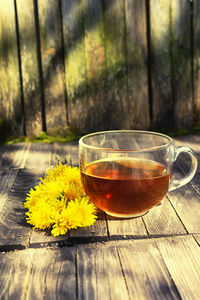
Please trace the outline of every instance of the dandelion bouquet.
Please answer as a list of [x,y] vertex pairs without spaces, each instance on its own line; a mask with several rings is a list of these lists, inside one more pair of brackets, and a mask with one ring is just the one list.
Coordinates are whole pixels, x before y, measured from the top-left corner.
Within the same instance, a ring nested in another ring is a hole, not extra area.
[[49,229],[54,236],[64,235],[69,230],[74,228],[89,226],[95,222],[97,217],[96,212],[97,214],[96,208],[85,193],[82,186],[80,178],[80,173],[78,168],[72,167],[60,163],[54,168],[50,168],[45,175],[44,179],[40,178],[40,183],[32,189],[31,189],[27,195],[24,207],[28,209],[26,213],[27,217],[27,222],[34,226],[33,228],[42,230]]

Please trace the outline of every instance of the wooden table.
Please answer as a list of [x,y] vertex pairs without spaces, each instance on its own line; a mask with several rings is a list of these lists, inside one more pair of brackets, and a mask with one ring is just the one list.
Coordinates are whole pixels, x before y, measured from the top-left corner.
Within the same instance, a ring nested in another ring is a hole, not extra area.
[[[50,165],[55,165],[59,160],[66,161],[72,165],[78,165],[78,148],[77,143],[63,144],[35,144],[24,143],[0,147],[0,281],[0,299],[94,299],[112,299],[116,300],[123,299],[200,299],[200,175],[199,171],[189,184],[167,195],[162,204],[158,206],[141,218],[121,220],[112,218],[99,213],[98,221],[92,226],[85,229],[71,231],[68,235],[55,238],[33,230],[25,221],[23,204],[27,192],[38,183],[39,179]],[[176,138],[175,145],[190,145],[200,158],[200,134]],[[188,160],[183,154],[177,165],[176,169],[182,177],[188,169]]]

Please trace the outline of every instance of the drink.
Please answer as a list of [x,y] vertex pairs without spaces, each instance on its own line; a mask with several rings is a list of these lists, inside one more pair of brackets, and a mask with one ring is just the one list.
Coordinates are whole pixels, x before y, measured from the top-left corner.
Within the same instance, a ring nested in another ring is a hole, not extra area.
[[93,162],[86,167],[84,172],[81,172],[81,178],[84,189],[96,206],[111,215],[121,217],[129,217],[141,215],[143,214],[156,205],[163,199],[168,190],[170,174],[167,171],[163,165],[151,160],[131,158],[121,157],[123,158],[112,159],[106,159]]

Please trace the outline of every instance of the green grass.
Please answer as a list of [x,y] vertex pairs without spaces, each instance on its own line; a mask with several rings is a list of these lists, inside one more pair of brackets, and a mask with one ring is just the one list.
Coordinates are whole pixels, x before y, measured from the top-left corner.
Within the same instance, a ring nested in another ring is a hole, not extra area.
[[192,134],[200,134],[200,126],[195,126],[190,130],[184,130],[168,131],[170,132],[166,131],[164,132],[163,133],[172,137],[175,136],[182,136]]
[[15,138],[12,136],[6,137],[6,139],[1,141],[0,142],[1,143],[7,144],[9,145],[20,142],[26,142],[45,143],[53,143],[55,142],[62,143],[74,141],[80,138],[80,134],[77,131],[70,128],[68,128],[64,134],[62,131],[62,134],[56,133],[46,134],[48,133],[42,132],[37,136],[27,137],[23,136],[16,138]]
[[[27,137],[23,136],[16,138],[11,135],[12,134],[1,135],[0,142],[0,144],[7,144],[9,145],[20,142],[25,142],[46,143],[52,143],[56,142],[61,143],[69,142],[77,140],[81,137],[81,135],[77,130],[70,127],[66,128],[68,129],[58,130],[54,130],[48,134],[44,132],[42,132],[37,136]],[[184,130],[170,131],[161,132],[168,135],[172,137],[177,136],[193,134],[200,134],[200,126],[194,126],[192,130]],[[9,127],[5,126],[4,130],[8,132],[7,128]]]

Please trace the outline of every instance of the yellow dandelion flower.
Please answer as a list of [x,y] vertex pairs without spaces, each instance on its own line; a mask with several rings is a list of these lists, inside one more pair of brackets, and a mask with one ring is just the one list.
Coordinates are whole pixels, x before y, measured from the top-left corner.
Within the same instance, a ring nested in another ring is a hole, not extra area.
[[49,205],[45,202],[43,202],[42,205],[38,206],[38,207],[36,206],[31,212],[27,212],[26,214],[28,217],[26,218],[28,223],[34,226],[34,228],[35,228],[43,230],[49,228],[53,223],[53,221],[51,217],[51,209]]
[[56,214],[54,217],[54,221],[55,223],[51,232],[54,236],[56,236],[66,234],[69,229],[76,229],[76,228],[81,226],[82,217],[79,210],[76,209],[78,208],[71,206],[72,207],[67,206],[67,208],[64,208],[61,212],[60,214]]
[[51,233],[55,236],[66,234],[69,229],[92,225],[95,221],[97,217],[96,214],[96,208],[89,200],[85,193],[81,183],[79,169],[60,164],[55,167],[48,170],[45,176],[38,185],[29,191],[25,200],[24,207],[28,209],[27,216],[27,222],[34,226],[32,227],[44,230],[45,229],[52,229]]
[[93,225],[96,220],[97,216],[97,210],[93,203],[91,202],[89,202],[89,198],[87,197],[85,197],[81,199],[79,203],[79,209],[81,213],[82,217],[82,227],[87,226]]
[[85,193],[82,187],[78,185],[74,184],[76,183],[71,183],[66,185],[64,191],[64,195],[66,199],[71,200],[85,196]]
[[60,162],[56,167],[57,168],[50,168],[47,172],[45,177],[45,181],[53,181],[57,180],[61,178],[64,182],[67,178],[67,182],[70,183],[74,182],[75,183],[81,185],[80,174],[79,169],[75,167],[71,167],[66,165],[62,165]]
[[49,204],[51,205],[53,211],[56,213],[61,213],[61,212],[65,207],[66,209],[67,202],[66,197],[65,199],[64,195],[60,194],[62,195],[58,195],[60,196]]

